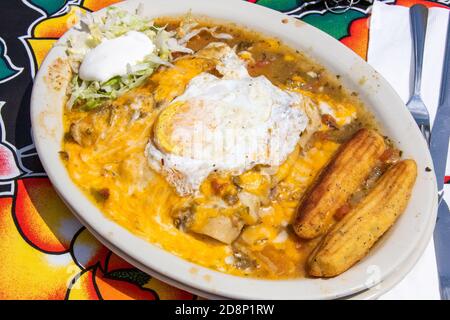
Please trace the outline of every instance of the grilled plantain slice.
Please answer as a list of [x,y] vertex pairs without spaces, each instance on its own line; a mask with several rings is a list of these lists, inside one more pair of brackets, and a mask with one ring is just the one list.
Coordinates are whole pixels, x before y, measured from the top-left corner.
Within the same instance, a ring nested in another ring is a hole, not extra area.
[[341,146],[333,160],[327,166],[320,175],[316,183],[303,198],[297,212],[293,227],[298,236],[304,239],[313,239],[325,233],[335,223],[334,215],[338,209],[344,205],[351,194],[355,193],[378,162],[386,147],[382,136],[372,130],[366,129],[360,129],[351,139]]
[[377,240],[390,228],[405,209],[410,197],[417,174],[417,168],[414,160],[404,160],[394,165],[386,171],[368,195],[338,223],[332,229],[324,238],[308,259],[309,275],[320,277],[332,277],[343,273],[366,255]]

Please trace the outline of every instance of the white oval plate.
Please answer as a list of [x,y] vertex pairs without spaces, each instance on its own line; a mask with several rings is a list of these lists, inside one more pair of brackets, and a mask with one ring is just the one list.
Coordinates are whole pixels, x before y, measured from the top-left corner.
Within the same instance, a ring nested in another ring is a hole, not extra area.
[[[106,218],[96,206],[88,200],[71,180],[59,156],[63,134],[62,119],[64,93],[68,80],[67,73],[61,72],[59,89],[49,85],[48,79],[55,71],[52,67],[57,59],[66,57],[63,45],[71,29],[61,38],[45,59],[36,77],[31,100],[31,116],[34,140],[42,163],[51,181],[62,198],[86,227],[102,242],[125,259],[158,278],[171,284],[209,298],[275,299],[330,299],[342,297],[360,292],[394,274],[400,280],[407,271],[403,266],[414,251],[424,251],[423,241],[428,242],[432,232],[427,226],[435,222],[437,209],[436,183],[433,171],[425,172],[426,167],[433,168],[432,161],[427,147],[413,119],[398,96],[383,78],[358,56],[335,39],[313,27],[275,11],[239,0],[225,1],[191,0],[156,0],[148,1],[130,0],[115,5],[132,12],[140,4],[144,5],[142,14],[150,18],[169,15],[181,15],[190,10],[196,15],[203,15],[236,23],[278,38],[289,45],[302,51],[332,72],[340,75],[344,84],[349,90],[356,91],[381,124],[386,134],[393,139],[406,157],[415,159],[418,165],[418,176],[411,199],[405,212],[394,226],[362,261],[340,276],[330,279],[263,280],[243,278],[217,272],[188,262],[132,234],[119,225]],[[104,14],[103,9],[95,14]],[[288,23],[281,23],[286,18]]]

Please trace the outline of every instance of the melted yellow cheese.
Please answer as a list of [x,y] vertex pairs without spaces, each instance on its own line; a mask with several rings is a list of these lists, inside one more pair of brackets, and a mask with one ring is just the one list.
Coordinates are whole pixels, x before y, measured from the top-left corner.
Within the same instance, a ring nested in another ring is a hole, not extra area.
[[[68,154],[67,168],[73,180],[95,201],[93,190],[109,189],[109,199],[96,202],[106,215],[139,236],[181,257],[198,264],[218,270],[238,275],[249,274],[225,262],[232,254],[232,250],[229,246],[205,237],[183,232],[174,226],[171,214],[173,209],[182,206],[187,199],[180,198],[166,181],[158,173],[150,172],[150,176],[136,177],[136,168],[145,165],[144,148],[148,138],[150,127],[147,121],[139,120],[125,128],[127,139],[108,137],[97,142],[95,148],[85,148],[73,142],[64,142],[64,149]],[[323,166],[331,157],[338,146],[331,143],[319,143],[302,156],[297,159],[284,179],[279,185],[280,189],[278,196],[279,200],[272,202],[264,208],[260,224],[246,228],[241,236],[250,249],[259,252],[265,249],[262,239],[266,241],[275,239],[281,229],[291,221],[300,196]],[[270,278],[299,276],[304,274],[303,263],[310,251],[310,246],[301,243],[290,233],[286,241],[274,244],[274,248],[285,253],[281,259],[291,262],[286,266],[294,265],[297,267],[278,273],[269,273],[267,269],[255,271],[249,275]],[[258,185],[261,178],[253,174],[246,174],[246,182],[252,185],[251,177],[255,177],[257,181],[253,181],[253,185]],[[215,213],[213,208],[211,212],[206,212],[203,221]],[[211,183],[204,183],[202,190],[208,196],[207,186]],[[202,224],[202,215],[196,217],[196,223]],[[143,185],[142,189],[137,188],[138,185]],[[259,191],[251,187],[251,191]]]
[[[245,173],[233,182],[230,176],[211,175],[200,187],[202,195],[196,199],[197,203],[207,203],[211,197],[236,196],[236,182],[243,190],[265,199],[261,208],[259,223],[246,227],[234,245],[244,252],[250,252],[262,266],[254,269],[239,268],[229,261],[233,254],[233,247],[204,236],[183,231],[175,227],[172,213],[193,199],[180,197],[161,175],[151,170],[144,155],[145,146],[152,135],[152,127],[159,113],[177,96],[183,92],[190,79],[203,72],[214,68],[210,60],[201,58],[184,58],[177,61],[173,68],[163,68],[154,74],[144,86],[133,90],[113,102],[112,106],[95,112],[71,111],[67,110],[64,115],[64,123],[67,133],[77,129],[79,141],[68,138],[63,140],[62,150],[67,153],[66,166],[73,180],[99,207],[105,215],[144,239],[180,257],[200,265],[236,275],[269,278],[285,278],[305,276],[304,263],[316,241],[302,242],[288,228],[300,199],[314,179],[331,158],[339,146],[336,142],[317,139],[307,151],[297,147],[269,181],[267,177],[254,170]],[[331,103],[339,121],[355,113],[355,107],[349,103]],[[196,228],[201,228],[207,219],[215,214],[214,209],[206,208],[196,216]],[[278,41],[270,40],[269,45],[279,51]],[[321,99],[330,99],[324,95],[314,97]],[[87,128],[80,127],[80,123],[84,124]],[[140,105],[137,113],[135,105]],[[247,223],[253,222],[249,216]]]

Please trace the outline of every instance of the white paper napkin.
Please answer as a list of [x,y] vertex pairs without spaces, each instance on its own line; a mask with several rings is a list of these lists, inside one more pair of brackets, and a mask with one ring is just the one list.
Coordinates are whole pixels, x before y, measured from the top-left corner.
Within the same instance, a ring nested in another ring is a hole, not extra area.
[[[370,19],[368,61],[378,72],[382,74],[398,93],[405,103],[409,100],[411,90],[410,86],[412,55],[412,42],[410,30],[409,8],[393,5],[389,5],[375,0],[372,10],[372,14]],[[446,33],[448,21],[449,10],[440,8],[430,8],[428,14],[427,32],[425,43],[424,59],[421,90],[423,99],[429,111],[433,123],[439,100],[439,92],[445,48]],[[425,252],[412,271],[395,287],[389,292],[382,296],[381,299],[440,299],[438,279],[433,240],[431,240]]]

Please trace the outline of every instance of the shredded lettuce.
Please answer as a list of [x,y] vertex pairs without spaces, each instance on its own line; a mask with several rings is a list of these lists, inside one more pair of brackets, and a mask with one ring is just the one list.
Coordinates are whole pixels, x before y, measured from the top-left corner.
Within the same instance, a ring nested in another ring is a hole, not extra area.
[[[230,39],[230,35],[216,33],[216,28],[208,28],[204,27],[195,29],[198,24],[188,15],[177,31],[168,31],[165,26],[155,26],[153,21],[140,15],[139,7],[134,14],[115,7],[110,7],[103,16],[94,15],[87,13],[81,17],[77,33],[68,39],[66,52],[68,56],[73,75],[69,88],[70,96],[67,103],[68,108],[75,106],[88,110],[96,108],[107,102],[116,98],[130,90],[143,84],[148,77],[161,65],[171,66],[172,52],[193,53],[186,45],[191,38],[205,30],[209,32],[215,37],[221,39]],[[79,68],[87,52],[100,44],[103,40],[116,38],[125,34],[130,31],[136,31],[144,33],[155,44],[156,50],[151,54],[146,56],[144,60],[135,65],[127,65],[127,75],[121,76],[116,76],[104,82],[82,80],[78,74]]]
[[[96,108],[108,101],[116,98],[128,91],[142,84],[160,64],[170,66],[171,51],[166,43],[175,36],[173,32],[166,31],[164,27],[155,26],[152,21],[144,17],[111,6],[103,17],[96,16],[88,13],[80,18],[80,32],[68,39],[67,52],[74,76],[69,86],[70,96],[66,106],[71,109],[75,104],[87,110]],[[155,52],[145,57],[144,60],[135,65],[127,67],[127,74],[123,76],[116,76],[104,82],[83,80],[78,75],[78,71],[85,55],[90,49],[94,48],[105,39],[112,39],[123,35],[130,31],[139,31],[148,36],[156,46]]]

